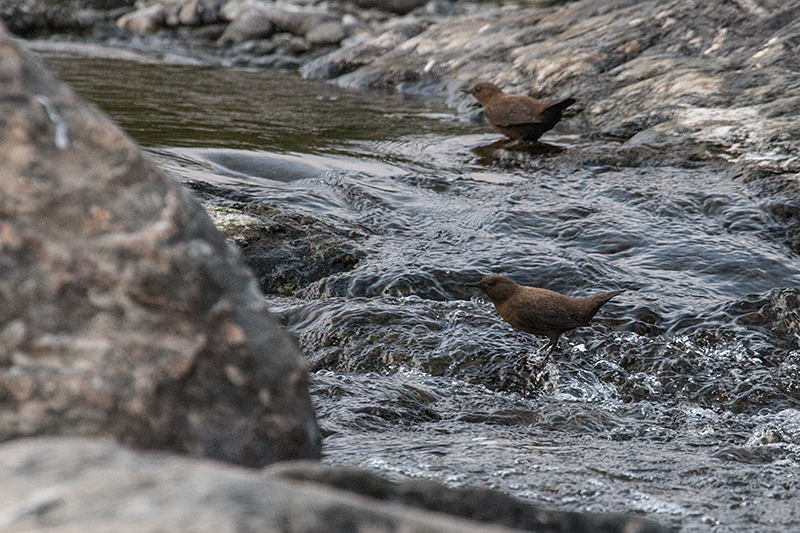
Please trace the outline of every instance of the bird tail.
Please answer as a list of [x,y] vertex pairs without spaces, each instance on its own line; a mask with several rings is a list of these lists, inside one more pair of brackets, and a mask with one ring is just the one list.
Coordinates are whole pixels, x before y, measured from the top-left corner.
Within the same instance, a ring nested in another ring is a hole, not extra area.
[[587,319],[589,320],[598,312],[601,307],[614,297],[626,291],[624,289],[595,295],[588,297],[591,304],[588,309],[589,313]]
[[548,105],[544,110],[543,114],[549,114],[553,113],[559,115],[568,107],[577,102],[575,99],[571,97],[564,99],[553,103]]

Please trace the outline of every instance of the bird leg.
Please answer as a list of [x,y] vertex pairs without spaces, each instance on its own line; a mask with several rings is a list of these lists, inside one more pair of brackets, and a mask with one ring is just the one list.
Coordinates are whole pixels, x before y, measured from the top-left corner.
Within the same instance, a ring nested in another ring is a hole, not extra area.
[[552,353],[555,349],[557,345],[558,340],[558,336],[554,338],[550,338],[550,342],[549,343],[545,348],[547,350],[544,357],[544,362],[546,363],[550,358]]

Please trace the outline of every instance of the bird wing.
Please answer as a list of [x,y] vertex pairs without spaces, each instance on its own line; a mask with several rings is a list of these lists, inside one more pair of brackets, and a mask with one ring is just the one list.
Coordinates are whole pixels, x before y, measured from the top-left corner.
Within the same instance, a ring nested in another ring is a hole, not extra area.
[[582,324],[581,319],[571,311],[568,306],[552,297],[533,295],[529,293],[526,299],[514,299],[508,303],[520,322],[534,329],[547,330],[567,330],[577,327]]
[[493,105],[483,108],[488,120],[495,123],[500,126],[510,126],[524,124],[542,123],[542,116],[533,109],[525,102],[517,98],[502,98],[502,105]]

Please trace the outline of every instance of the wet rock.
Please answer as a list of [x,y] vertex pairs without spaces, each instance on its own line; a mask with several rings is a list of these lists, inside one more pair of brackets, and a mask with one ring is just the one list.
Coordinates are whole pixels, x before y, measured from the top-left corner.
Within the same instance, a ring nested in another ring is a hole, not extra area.
[[167,14],[166,10],[162,4],[156,4],[151,6],[140,9],[124,15],[117,20],[117,26],[121,29],[134,33],[143,34],[149,34],[154,33],[166,24],[166,18]]
[[258,9],[251,9],[240,14],[227,26],[224,32],[217,42],[219,44],[226,44],[231,43],[238,44],[247,41],[269,37],[275,33],[275,27],[269,17],[262,11]]
[[474,487],[451,488],[429,480],[412,480],[395,483],[363,470],[354,468],[330,466],[311,462],[302,461],[272,466],[265,470],[265,475],[270,478],[308,482],[350,492],[383,501],[469,519],[477,522],[534,532],[554,531],[587,532],[609,532],[666,533],[669,529],[656,523],[637,516],[620,514],[580,513],[547,510],[497,491]]
[[[529,521],[536,526],[527,531],[553,531],[556,526],[577,533],[593,531],[640,533],[655,533],[667,530],[639,517],[549,512],[490,491],[449,489],[431,482],[411,482],[395,485],[363,471],[306,464],[258,473],[214,463],[159,454],[137,453],[106,441],[75,438],[39,438],[0,445],[0,498],[4,530],[20,531],[187,531],[215,533],[221,531],[288,531],[300,533],[343,533],[355,531],[396,531],[442,533],[500,533],[516,531],[500,525],[505,521]],[[468,521],[459,517],[472,512],[480,521]],[[509,509],[499,509],[495,504],[512,503]],[[489,498],[490,506],[478,498]],[[513,513],[522,511],[521,517],[513,517]],[[463,509],[465,503],[475,507]]]
[[187,191],[167,177],[124,133],[26,56],[4,32],[0,36],[0,250],[0,390],[0,440],[39,435],[103,435],[135,447],[167,450],[255,467],[281,459],[319,456],[319,437],[308,392],[306,363],[295,343],[268,313],[251,274],[242,267],[239,257]]
[[244,261],[254,272],[265,294],[271,295],[292,296],[311,284],[328,276],[353,269],[365,255],[356,242],[364,237],[348,228],[338,228],[321,220],[273,205],[264,205],[240,193],[201,182],[192,182],[187,184],[203,202],[219,229],[240,248]]

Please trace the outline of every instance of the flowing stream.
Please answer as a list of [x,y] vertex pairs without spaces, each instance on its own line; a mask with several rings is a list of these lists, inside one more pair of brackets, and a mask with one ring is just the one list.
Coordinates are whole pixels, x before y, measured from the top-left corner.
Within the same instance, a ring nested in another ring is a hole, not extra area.
[[[37,54],[60,79],[108,113],[176,179],[200,181],[245,192],[252,201],[301,215],[335,232],[361,253],[355,266],[320,278],[288,296],[267,295],[269,304],[299,341],[312,366],[311,390],[324,436],[324,462],[364,467],[390,478],[423,477],[454,485],[488,486],[556,509],[639,512],[685,531],[800,531],[800,347],[800,259],[788,239],[783,214],[796,208],[796,198],[776,184],[746,178],[740,169],[723,161],[676,164],[680,157],[629,166],[606,165],[579,156],[602,142],[558,128],[543,139],[564,149],[530,155],[507,147],[486,126],[465,122],[438,99],[344,90],[285,72],[244,70],[165,62],[164,58],[89,48],[76,51],[39,44]],[[553,361],[543,366],[540,351],[547,341],[511,329],[472,285],[489,272],[572,295],[627,289],[603,308],[591,326],[563,335]]]

